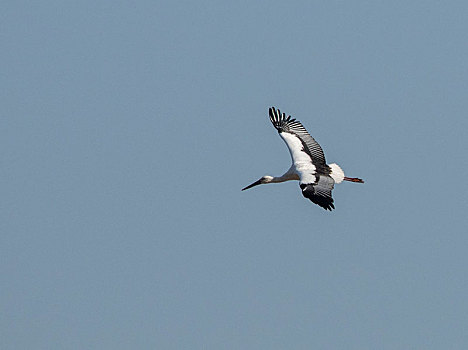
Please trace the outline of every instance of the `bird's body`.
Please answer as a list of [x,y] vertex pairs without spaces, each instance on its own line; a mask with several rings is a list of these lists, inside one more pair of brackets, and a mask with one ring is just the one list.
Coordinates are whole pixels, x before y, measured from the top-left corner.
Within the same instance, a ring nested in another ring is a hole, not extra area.
[[265,176],[254,183],[242,189],[242,191],[260,184],[283,182],[293,180],[299,180],[303,196],[325,209],[330,211],[335,208],[333,203],[332,192],[335,183],[340,183],[344,180],[354,182],[363,183],[362,179],[345,177],[343,170],[336,164],[326,164],[325,157],[322,149],[318,143],[310,135],[300,122],[284,114],[272,107],[269,111],[270,120],[288,147],[292,160],[292,164],[288,171],[283,175],[279,177]]

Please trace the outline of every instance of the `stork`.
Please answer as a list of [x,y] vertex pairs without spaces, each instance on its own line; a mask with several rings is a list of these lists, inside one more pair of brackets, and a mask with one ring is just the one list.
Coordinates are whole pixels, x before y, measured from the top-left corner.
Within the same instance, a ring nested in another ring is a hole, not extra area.
[[281,176],[277,177],[266,175],[241,190],[243,191],[261,184],[278,183],[294,180],[299,180],[299,184],[302,191],[302,195],[326,210],[330,210],[335,209],[332,195],[332,191],[335,183],[341,183],[343,180],[358,183],[364,183],[363,179],[346,177],[342,169],[336,163],[326,164],[325,157],[322,148],[308,132],[300,122],[286,115],[273,107],[270,107],[269,112],[270,120],[287,146],[289,150],[292,160],[292,164],[288,171]]

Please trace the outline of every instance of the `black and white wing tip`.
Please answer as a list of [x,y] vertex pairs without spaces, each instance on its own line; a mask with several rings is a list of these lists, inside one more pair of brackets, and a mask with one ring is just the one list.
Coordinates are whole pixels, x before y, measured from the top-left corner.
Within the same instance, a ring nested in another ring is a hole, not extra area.
[[290,116],[286,117],[285,113],[281,113],[280,109],[275,109],[275,107],[271,107],[270,109],[269,107],[269,114],[270,120],[275,128],[279,131],[278,132],[286,131],[291,122],[292,123],[296,121],[296,120]]

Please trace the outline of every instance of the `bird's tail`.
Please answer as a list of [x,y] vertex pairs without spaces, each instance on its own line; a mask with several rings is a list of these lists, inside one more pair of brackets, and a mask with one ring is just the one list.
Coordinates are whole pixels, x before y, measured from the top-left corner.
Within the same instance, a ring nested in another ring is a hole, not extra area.
[[345,175],[341,167],[334,163],[327,165],[330,167],[331,171],[330,175],[336,183],[340,183],[344,180],[346,179]]
[[343,180],[346,181],[354,182],[359,183],[364,183],[363,179],[357,178],[346,177],[343,170],[342,171],[341,167],[334,163],[327,165],[330,167],[331,171],[330,176],[334,179],[335,183],[341,183]]

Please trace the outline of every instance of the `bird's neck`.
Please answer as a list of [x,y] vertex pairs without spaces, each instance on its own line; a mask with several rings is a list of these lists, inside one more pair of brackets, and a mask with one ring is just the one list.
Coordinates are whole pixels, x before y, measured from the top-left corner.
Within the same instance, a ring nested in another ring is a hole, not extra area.
[[273,177],[273,180],[272,178],[271,183],[279,183],[287,181],[296,180],[298,180],[299,179],[297,175],[293,173],[288,172],[283,175],[278,177]]

